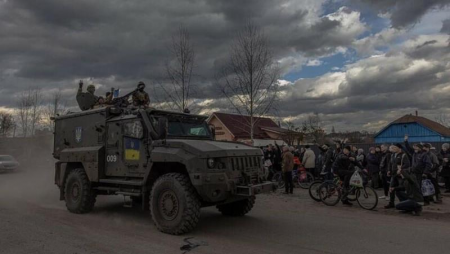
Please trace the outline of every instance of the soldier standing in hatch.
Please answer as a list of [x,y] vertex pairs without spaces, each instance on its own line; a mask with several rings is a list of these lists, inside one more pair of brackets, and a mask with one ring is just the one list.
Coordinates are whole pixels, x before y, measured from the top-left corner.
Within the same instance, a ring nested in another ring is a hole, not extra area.
[[92,84],[87,87],[87,93],[83,93],[82,91],[83,87],[83,81],[81,80],[80,79],[79,86],[77,93],[77,101],[80,103],[78,100],[79,98],[83,98],[83,94],[87,94],[90,96],[92,96],[92,105],[85,106],[85,104],[82,109],[83,110],[92,109],[97,102],[98,102],[98,98],[95,94],[95,90],[96,90],[95,86],[93,85]]
[[150,101],[148,93],[147,93],[143,90],[145,89],[145,85],[141,80],[138,84],[136,92],[133,93],[132,97],[133,101],[133,105],[137,107],[149,107]]
[[[91,84],[87,88],[87,92],[91,94],[97,99],[98,99],[96,95],[95,97],[95,90],[96,90],[95,86]],[[80,80],[79,84],[79,88],[77,94],[78,95],[82,93],[83,83],[84,82]]]

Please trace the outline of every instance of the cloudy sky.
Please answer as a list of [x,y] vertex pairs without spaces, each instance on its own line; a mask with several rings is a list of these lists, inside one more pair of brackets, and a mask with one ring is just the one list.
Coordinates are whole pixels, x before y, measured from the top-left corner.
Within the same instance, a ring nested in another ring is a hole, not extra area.
[[418,109],[420,114],[433,119],[442,114],[450,116],[450,0],[202,0],[111,0],[105,1],[83,0],[0,0],[0,109],[14,109],[19,92],[39,86],[46,94],[61,88],[68,106],[74,106],[78,80],[82,79],[95,84],[101,94],[113,87],[120,87],[125,92],[135,87],[139,80],[153,85],[163,78],[165,64],[170,58],[167,46],[181,24],[189,31],[196,51],[195,86],[195,99],[198,112],[207,114],[213,111],[232,111],[214,86],[214,76],[223,62],[227,60],[230,45],[236,32],[249,20],[261,27],[267,36],[275,58],[282,70],[280,99],[273,114],[281,119],[301,123],[307,115],[316,112],[321,115],[325,128],[329,130],[333,126],[339,131],[362,129],[376,131],[388,122]]

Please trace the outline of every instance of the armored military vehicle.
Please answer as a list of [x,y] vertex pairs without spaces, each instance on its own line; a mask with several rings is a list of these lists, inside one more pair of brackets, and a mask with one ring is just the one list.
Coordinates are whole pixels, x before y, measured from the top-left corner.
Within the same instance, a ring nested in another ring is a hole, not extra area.
[[243,216],[251,210],[255,201],[255,195],[273,190],[273,183],[265,181],[261,159],[263,154],[259,149],[239,143],[214,141],[214,129],[207,125],[204,116],[150,109],[133,109],[112,106],[55,117],[54,150],[53,156],[58,160],[55,166],[55,182],[60,191],[60,200],[65,200],[66,206],[70,212],[80,214],[89,212],[93,209],[97,195],[123,195],[128,200],[135,200],[134,204],[141,202],[142,209],[150,210],[151,216],[158,229],[165,233],[178,235],[189,232],[194,229],[199,220],[201,207],[214,206],[224,215],[233,216]]

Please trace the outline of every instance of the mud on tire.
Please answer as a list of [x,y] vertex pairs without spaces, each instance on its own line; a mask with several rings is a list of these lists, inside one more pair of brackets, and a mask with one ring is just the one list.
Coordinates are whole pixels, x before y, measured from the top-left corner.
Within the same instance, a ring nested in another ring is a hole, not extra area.
[[152,218],[156,226],[161,232],[176,235],[187,233],[191,231],[195,228],[199,221],[201,204],[195,189],[192,185],[188,176],[178,173],[169,173],[158,178],[152,188],[150,200],[150,209]]
[[91,187],[90,182],[84,170],[79,168],[71,171],[68,175],[66,179],[65,184],[64,195],[67,209],[72,213],[81,214],[90,212],[93,208],[96,200],[96,196]]
[[223,215],[230,216],[243,216],[249,212],[250,212],[253,207],[255,203],[255,196],[249,198],[231,203],[217,206],[217,208]]

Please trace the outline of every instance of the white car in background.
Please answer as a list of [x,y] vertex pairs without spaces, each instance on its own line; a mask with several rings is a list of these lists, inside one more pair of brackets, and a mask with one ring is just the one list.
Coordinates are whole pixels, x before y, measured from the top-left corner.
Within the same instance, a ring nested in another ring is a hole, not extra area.
[[16,170],[19,166],[20,165],[12,156],[8,155],[0,155],[0,172]]

